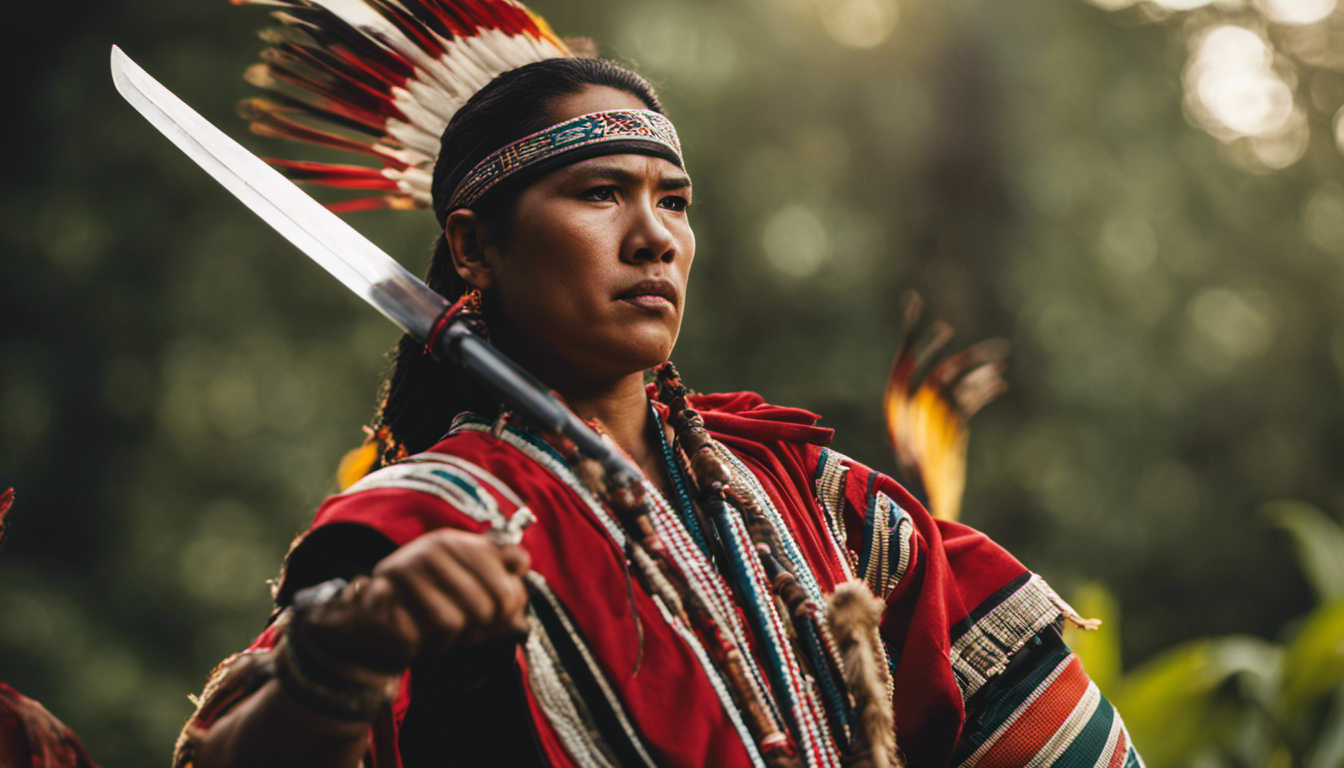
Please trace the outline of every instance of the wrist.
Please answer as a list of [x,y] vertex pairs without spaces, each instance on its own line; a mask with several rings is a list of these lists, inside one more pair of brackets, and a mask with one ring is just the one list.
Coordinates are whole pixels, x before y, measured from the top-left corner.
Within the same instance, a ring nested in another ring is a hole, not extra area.
[[399,691],[402,673],[375,669],[343,659],[324,648],[315,636],[316,620],[340,594],[345,584],[343,580],[333,580],[301,592],[296,596],[288,627],[276,647],[276,678],[289,697],[309,712],[340,723],[370,724]]

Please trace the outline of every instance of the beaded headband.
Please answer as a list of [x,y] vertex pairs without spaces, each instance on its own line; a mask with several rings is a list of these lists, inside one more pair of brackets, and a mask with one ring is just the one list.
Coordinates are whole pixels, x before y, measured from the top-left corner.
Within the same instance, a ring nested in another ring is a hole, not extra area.
[[441,215],[472,205],[497,184],[524,174],[538,175],[561,166],[599,155],[627,153],[647,154],[663,158],[684,169],[679,140],[673,125],[663,114],[649,110],[612,110],[581,115],[537,132],[511,143],[488,156],[467,173],[454,191]]

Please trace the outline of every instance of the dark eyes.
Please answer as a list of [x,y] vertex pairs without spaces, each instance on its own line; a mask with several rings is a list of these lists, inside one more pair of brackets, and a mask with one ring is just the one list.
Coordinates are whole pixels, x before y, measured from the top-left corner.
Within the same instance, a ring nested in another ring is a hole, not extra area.
[[660,202],[660,206],[669,210],[676,212],[684,212],[690,207],[690,201],[685,197],[677,195],[671,195],[663,198]]
[[581,194],[582,199],[598,202],[602,202],[615,201],[617,189],[614,185],[605,185],[592,188],[585,191]]
[[[618,199],[619,189],[616,185],[603,185],[591,188],[581,193],[580,197],[585,200],[595,202],[614,202]],[[658,202],[659,207],[675,212],[684,212],[689,208],[690,202],[687,197],[673,194],[664,197]]]

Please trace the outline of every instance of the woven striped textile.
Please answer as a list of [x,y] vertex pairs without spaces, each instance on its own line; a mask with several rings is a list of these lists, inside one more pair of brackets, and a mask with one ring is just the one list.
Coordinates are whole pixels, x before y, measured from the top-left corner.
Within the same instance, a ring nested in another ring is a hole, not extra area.
[[950,764],[966,768],[1043,768],[1050,765],[1071,768],[1142,768],[1143,763],[1131,741],[1118,712],[1087,677],[1077,656],[1061,643],[1043,653],[1029,670],[995,690],[992,682],[986,690],[987,700],[974,727],[965,734]]

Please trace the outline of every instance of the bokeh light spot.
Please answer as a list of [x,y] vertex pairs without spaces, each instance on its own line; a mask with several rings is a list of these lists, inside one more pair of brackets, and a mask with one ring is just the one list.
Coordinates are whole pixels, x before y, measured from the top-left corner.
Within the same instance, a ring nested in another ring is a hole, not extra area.
[[234,500],[219,500],[208,505],[198,512],[199,529],[182,549],[179,562],[184,587],[192,596],[207,602],[224,605],[239,605],[263,599],[266,593],[264,581],[273,574],[274,563],[267,547],[259,545],[261,527],[256,515],[250,508]]
[[91,705],[97,708],[115,708],[128,704],[137,692],[142,678],[142,668],[138,659],[123,647],[98,644],[84,660],[82,679],[86,681],[85,691]]
[[1333,120],[1334,135],[1337,147],[1344,152],[1344,105],[1336,113]]
[[[1238,25],[1224,24],[1213,27],[1192,40],[1194,54],[1184,74],[1187,102],[1193,115],[1205,128],[1227,142],[1244,137],[1272,138],[1294,130],[1294,100],[1292,87],[1273,69],[1274,56],[1272,47],[1261,33]],[[1289,145],[1287,153],[1282,146],[1264,145],[1264,153],[1272,163],[1282,163],[1284,155],[1297,156],[1295,146]]]
[[1228,68],[1207,71],[1196,81],[1197,96],[1209,110],[1211,116],[1233,131],[1243,135],[1269,135],[1282,126],[1290,114],[1292,101],[1291,92],[1283,82],[1263,73]]
[[1312,243],[1324,250],[1339,254],[1344,254],[1344,190],[1336,183],[1326,183],[1319,186],[1310,193],[1303,205],[1302,217],[1304,232]]
[[1258,291],[1239,292],[1224,288],[1212,288],[1199,293],[1188,305],[1189,332],[1184,339],[1185,353],[1192,362],[1215,373],[1227,373],[1238,361],[1264,353],[1273,340],[1276,332],[1273,299]]
[[234,437],[242,437],[253,433],[259,428],[262,420],[255,377],[245,362],[235,358],[209,382],[205,400],[205,404],[213,424],[222,434]]
[[818,9],[823,27],[831,37],[844,46],[860,49],[874,48],[886,41],[896,27],[899,16],[899,10],[895,0],[827,0],[819,4]]
[[645,73],[661,73],[674,77],[688,86],[703,90],[714,91],[728,84],[736,71],[738,59],[737,45],[713,11],[703,6],[674,8],[664,5],[640,6],[625,17],[617,38],[625,49],[631,51]]
[[5,376],[10,379],[0,390],[0,413],[4,413],[4,423],[0,430],[10,439],[20,444],[37,439],[47,431],[51,417],[51,407],[47,388],[41,380],[34,376],[26,375],[21,371],[10,369]]
[[1155,4],[1164,9],[1175,11],[1185,11],[1203,7],[1211,4],[1214,0],[1154,0]]
[[1282,24],[1301,25],[1313,24],[1327,18],[1336,8],[1338,0],[1255,0],[1256,6],[1271,20]]
[[790,277],[801,278],[810,276],[820,268],[828,252],[829,238],[826,226],[812,210],[801,205],[791,204],[779,210],[764,226],[762,234],[762,246],[769,263],[780,272]]
[[1305,111],[1299,106],[1295,106],[1289,121],[1285,127],[1274,135],[1249,138],[1251,151],[1259,163],[1267,169],[1274,170],[1285,168],[1301,159],[1306,153],[1311,136]]
[[1098,249],[1102,262],[1119,274],[1136,277],[1150,269],[1156,260],[1158,251],[1157,237],[1151,225],[1143,217],[1131,212],[1121,212],[1107,219],[1101,230]]

